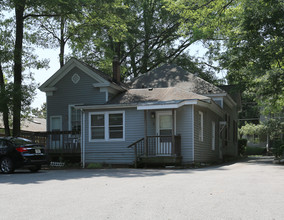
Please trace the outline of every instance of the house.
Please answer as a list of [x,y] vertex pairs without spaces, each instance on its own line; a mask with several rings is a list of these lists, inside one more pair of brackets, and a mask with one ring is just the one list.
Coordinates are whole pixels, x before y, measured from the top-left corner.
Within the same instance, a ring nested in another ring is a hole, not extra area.
[[[120,82],[120,74],[118,61],[114,59],[113,66],[114,73],[112,78],[76,59],[72,58],[39,88],[46,93],[47,101],[47,131],[79,130],[81,134],[80,140],[81,148],[81,158],[83,166],[90,163],[123,164],[133,164],[138,162],[168,164],[189,164],[197,162],[209,162],[218,160],[225,156],[237,156],[237,105],[227,92],[186,71],[175,65],[166,64],[136,78],[126,85]],[[60,142],[60,138],[51,141]]]
[[[21,131],[28,132],[45,132],[46,130],[46,119],[42,118],[33,117],[31,118],[26,118],[21,121]],[[4,129],[4,124],[2,119],[0,121],[0,128]],[[0,113],[0,118],[2,118],[2,113],[1,115]]]

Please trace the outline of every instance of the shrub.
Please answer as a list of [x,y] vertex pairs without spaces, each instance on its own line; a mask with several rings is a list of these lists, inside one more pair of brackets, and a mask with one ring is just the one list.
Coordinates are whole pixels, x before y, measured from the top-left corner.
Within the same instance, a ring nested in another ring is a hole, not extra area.
[[87,169],[99,169],[103,167],[101,163],[90,163],[89,165],[88,163]]
[[281,140],[275,140],[277,141],[273,141],[271,145],[272,149],[272,151],[275,157],[278,158],[283,156],[284,148],[284,142],[280,141]]
[[239,155],[244,155],[246,150],[247,143],[247,139],[239,139],[238,142],[238,149]]
[[246,152],[245,150],[246,155],[264,155],[266,152],[266,148],[262,147],[246,147]]

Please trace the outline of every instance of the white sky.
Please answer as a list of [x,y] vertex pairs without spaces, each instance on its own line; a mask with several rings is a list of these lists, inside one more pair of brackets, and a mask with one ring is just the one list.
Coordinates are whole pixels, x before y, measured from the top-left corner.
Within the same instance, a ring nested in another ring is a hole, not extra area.
[[[45,58],[50,60],[49,65],[49,69],[32,70],[36,83],[42,84],[49,78],[60,68],[59,59],[59,49],[36,49],[35,53],[36,52],[40,60],[41,59],[45,59]],[[38,88],[36,91],[37,94],[32,104],[32,107],[36,108],[37,107],[41,107],[41,106],[45,101],[46,103],[46,97],[44,92],[41,92]]]

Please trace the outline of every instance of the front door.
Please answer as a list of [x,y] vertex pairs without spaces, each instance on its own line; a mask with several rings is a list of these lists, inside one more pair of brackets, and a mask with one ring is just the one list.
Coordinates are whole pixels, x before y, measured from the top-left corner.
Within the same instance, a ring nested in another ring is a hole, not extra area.
[[[162,136],[157,138],[158,140],[156,146],[156,155],[159,156],[170,156],[172,153],[172,134],[173,130],[172,125],[173,125],[172,118],[172,113],[170,112],[157,112],[157,119],[156,124],[157,134],[158,136]],[[164,136],[168,136],[166,137],[162,137]]]

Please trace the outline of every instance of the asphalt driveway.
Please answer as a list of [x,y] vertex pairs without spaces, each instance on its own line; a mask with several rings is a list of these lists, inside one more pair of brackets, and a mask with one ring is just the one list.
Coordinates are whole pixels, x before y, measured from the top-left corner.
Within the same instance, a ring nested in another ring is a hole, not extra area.
[[196,169],[169,170],[141,169],[111,169],[89,170],[44,170],[37,173],[30,173],[26,171],[20,171],[10,175],[0,175],[0,219],[85,219],[180,219],[280,219],[284,219],[284,166],[272,164],[272,158],[253,158],[249,160],[227,165]]

